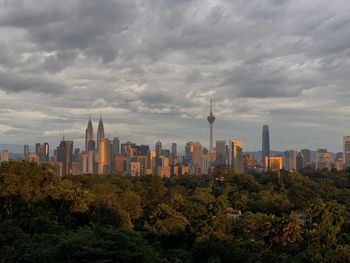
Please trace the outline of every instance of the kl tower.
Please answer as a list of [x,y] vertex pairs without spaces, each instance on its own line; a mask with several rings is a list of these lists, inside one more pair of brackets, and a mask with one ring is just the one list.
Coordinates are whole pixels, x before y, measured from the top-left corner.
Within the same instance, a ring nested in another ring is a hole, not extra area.
[[210,126],[210,150],[214,149],[213,148],[213,125],[215,121],[215,116],[213,115],[212,108],[212,98],[210,101],[210,114],[207,118],[208,121]]

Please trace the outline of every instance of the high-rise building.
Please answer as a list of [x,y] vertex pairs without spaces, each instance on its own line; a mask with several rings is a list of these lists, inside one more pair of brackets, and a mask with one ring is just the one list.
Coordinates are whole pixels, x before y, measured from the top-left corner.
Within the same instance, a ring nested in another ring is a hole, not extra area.
[[343,157],[345,169],[347,167],[350,167],[350,136],[344,136],[343,139],[343,150],[344,148],[343,153],[344,151]]
[[316,169],[322,169],[320,170],[327,168],[325,169],[331,170],[332,166],[332,161],[331,154],[326,150],[328,149],[318,149],[316,155]]
[[344,156],[343,152],[338,152],[336,155],[335,163],[335,167],[337,171],[341,171],[344,170],[345,163],[344,160]]
[[275,171],[273,172],[280,171],[283,167],[283,157],[281,156],[268,156],[270,157],[265,157],[265,162],[264,166],[266,171],[270,170],[271,171]]
[[306,166],[311,166],[311,150],[307,149],[302,149],[301,151],[303,158],[303,168],[308,167]]
[[101,138],[99,142],[98,143],[99,147],[98,145],[98,174],[100,174],[107,175],[111,173],[111,143],[109,139],[105,138]]
[[213,147],[213,125],[215,121],[215,116],[213,115],[212,106],[212,100],[210,100],[210,114],[207,118],[208,121],[210,126],[209,143],[209,149],[211,150]]
[[94,140],[93,127],[91,119],[91,117],[90,116],[88,123],[87,128],[85,132],[85,151],[87,152],[91,150],[95,150],[95,144]]
[[46,141],[43,145],[43,161],[45,162],[49,162],[50,160],[50,154],[49,143],[47,142]]
[[157,167],[156,162],[157,164],[156,157],[156,151],[149,151],[147,160],[146,175],[155,175],[157,172]]
[[[267,156],[268,158],[270,155],[270,142],[269,129],[268,125],[264,125],[263,127],[262,140],[262,161],[263,165],[270,164],[268,161],[266,164],[265,160]],[[269,167],[263,167],[267,170],[269,170]]]
[[100,117],[99,124],[98,123],[97,139],[97,150],[99,153],[99,144],[100,140],[105,138],[104,129],[104,127],[102,117]]
[[8,149],[3,149],[1,153],[1,162],[8,162],[9,160],[9,153]]
[[160,167],[161,166],[160,161],[162,154],[163,156],[162,143],[159,141],[158,141],[155,146],[156,158],[156,171],[158,171],[158,167]]
[[221,167],[226,165],[225,159],[226,160],[225,156],[226,150],[226,141],[222,140],[217,140],[216,143],[216,166],[217,166]]
[[171,146],[171,154],[173,158],[175,158],[177,154],[177,144],[176,143],[172,143]]
[[120,153],[120,141],[118,137],[114,137],[112,144],[112,157],[113,157],[118,154]]
[[297,171],[303,168],[304,168],[304,158],[302,152],[298,152],[296,158],[296,167]]
[[242,142],[238,140],[231,140],[230,143],[230,167],[232,172],[236,174],[243,174],[244,170],[243,157],[243,151]]
[[284,161],[284,169],[290,172],[295,172],[297,170],[296,159],[297,155],[295,150],[288,150],[290,151],[286,151],[285,150],[283,159]]
[[62,163],[63,165],[63,175],[67,175],[72,174],[73,170],[72,171],[73,153],[73,141],[65,141],[64,137],[57,149],[57,161]]
[[43,147],[44,148],[42,144],[40,143],[36,143],[35,146],[35,152],[38,156],[39,157],[39,161],[42,162],[44,161],[44,151]]
[[29,152],[29,145],[24,145],[24,160],[28,160]]
[[201,167],[202,169],[202,145],[198,142],[197,142],[193,144],[192,159],[192,173],[196,175],[200,175],[202,172]]
[[122,175],[125,172],[124,165],[125,156],[122,154],[118,154],[114,157],[115,161],[114,159],[115,164],[114,169],[115,169],[114,173],[118,175]]

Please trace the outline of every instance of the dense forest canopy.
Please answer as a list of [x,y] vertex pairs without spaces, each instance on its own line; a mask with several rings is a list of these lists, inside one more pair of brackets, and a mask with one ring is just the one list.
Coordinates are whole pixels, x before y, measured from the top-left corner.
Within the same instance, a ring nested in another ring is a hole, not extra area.
[[278,174],[273,173],[233,175],[219,172],[204,176],[185,176],[170,178],[161,178],[157,176],[136,177],[100,176],[79,176],[59,178],[50,165],[38,165],[27,162],[9,162],[0,165],[0,262],[280,262],[350,262],[350,171],[319,171],[308,169],[295,173],[282,172]]

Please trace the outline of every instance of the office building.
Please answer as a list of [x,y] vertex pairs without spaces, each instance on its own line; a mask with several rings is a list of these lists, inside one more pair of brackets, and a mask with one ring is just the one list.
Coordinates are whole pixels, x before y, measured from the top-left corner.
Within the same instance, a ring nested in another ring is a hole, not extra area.
[[326,150],[328,149],[318,149],[316,155],[316,169],[321,169],[319,170],[326,169],[331,170],[332,166],[332,161],[331,154]]
[[9,151],[6,149],[2,149],[1,154],[1,162],[8,162],[9,160]]
[[283,157],[281,156],[272,156],[268,157],[265,157],[265,161],[264,168],[265,166],[265,171],[274,171],[272,172],[280,171],[283,167]]
[[28,160],[29,152],[29,145],[24,145],[24,153],[23,151],[24,156],[24,160]]
[[64,137],[57,149],[57,161],[62,163],[63,167],[63,175],[71,175],[72,173],[73,152],[73,141],[65,141]]
[[344,156],[343,152],[340,152],[336,154],[335,164],[333,165],[335,165],[335,169],[338,171],[340,171],[344,170],[345,167]]
[[344,166],[345,168],[350,167],[350,136],[344,136],[343,139],[343,156]]
[[[270,157],[270,142],[269,129],[268,125],[264,125],[263,127],[262,140],[262,162],[263,166],[267,164],[270,164],[270,162],[265,163],[266,157]],[[264,166],[265,170],[269,170],[269,167],[265,167]]]
[[101,138],[99,142],[98,143],[98,174],[106,175],[111,174],[111,143],[109,139],[105,138]]
[[297,159],[296,161],[297,154],[295,150],[284,151],[283,161],[284,159],[284,166],[283,164],[284,169],[290,172],[295,172],[297,169],[297,163],[296,165]]
[[192,174],[196,175],[200,175],[202,172],[202,150],[203,152],[202,145],[198,142],[194,143],[193,142],[192,149],[192,153],[191,151],[192,156],[191,157],[192,161],[191,166],[192,170]]
[[307,149],[302,149],[301,151],[303,158],[303,168],[313,165],[311,163],[312,160],[311,159],[311,150]]
[[230,165],[230,171],[236,174],[243,174],[244,172],[243,155],[243,151],[242,142],[238,140],[231,140],[230,143],[230,161],[229,159]]
[[226,141],[222,140],[217,140],[216,143],[216,166],[221,167],[225,166],[226,164],[226,157],[225,159],[226,153]]

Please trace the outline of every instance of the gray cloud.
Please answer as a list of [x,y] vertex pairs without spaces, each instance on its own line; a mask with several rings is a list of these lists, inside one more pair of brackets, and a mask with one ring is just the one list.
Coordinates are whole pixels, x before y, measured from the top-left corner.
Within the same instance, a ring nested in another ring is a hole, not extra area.
[[251,150],[260,148],[260,125],[270,123],[274,149],[327,147],[341,150],[341,136],[349,133],[350,128],[346,119],[350,113],[349,102],[350,31],[348,15],[350,4],[343,0],[328,1],[280,0],[218,0],[210,1],[188,0],[134,0],[76,0],[68,1],[38,0],[2,0],[0,4],[0,32],[2,39],[0,46],[0,121],[8,129],[0,132],[0,143],[33,143],[43,138],[55,144],[63,129],[80,145],[83,140],[83,133],[88,115],[98,116],[104,114],[108,136],[120,136],[124,140],[134,140],[140,143],[154,143],[158,138],[169,144],[173,139],[182,144],[187,140],[199,140],[206,144],[208,135],[206,118],[209,98],[214,98],[214,111],[217,116],[215,137],[224,139],[239,138],[245,141],[245,147]]

